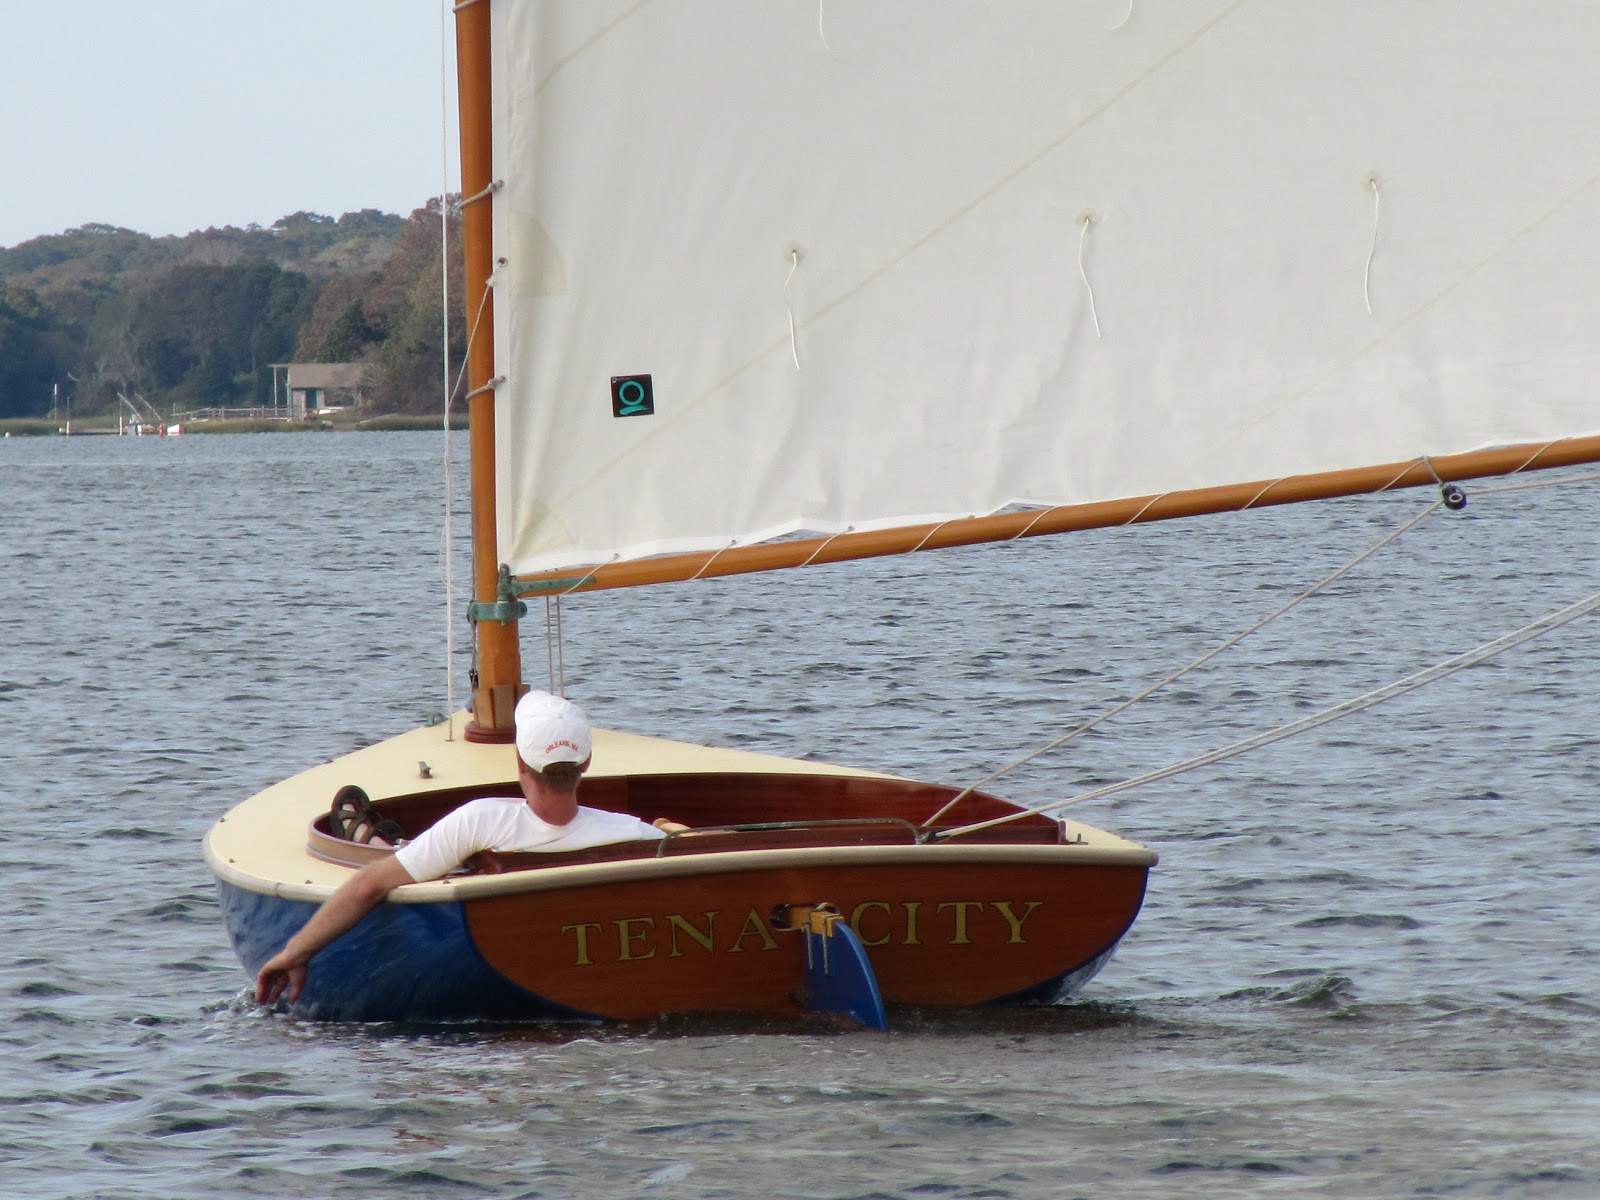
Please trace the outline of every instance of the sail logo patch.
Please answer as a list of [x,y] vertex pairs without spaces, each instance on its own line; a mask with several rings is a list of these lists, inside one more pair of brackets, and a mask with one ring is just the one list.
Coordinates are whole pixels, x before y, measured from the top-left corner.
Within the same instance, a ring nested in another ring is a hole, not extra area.
[[613,412],[615,418],[654,414],[652,377],[648,374],[643,375],[613,376],[610,381]]

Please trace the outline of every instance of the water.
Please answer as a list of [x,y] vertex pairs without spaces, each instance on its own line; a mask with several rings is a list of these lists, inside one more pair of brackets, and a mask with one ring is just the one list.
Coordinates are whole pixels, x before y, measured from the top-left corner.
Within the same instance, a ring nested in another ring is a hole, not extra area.
[[[887,1038],[782,1022],[674,1020],[643,1028],[366,1028],[311,1025],[255,1011],[222,929],[198,841],[213,818],[268,781],[418,723],[445,707],[440,434],[0,441],[0,669],[3,949],[0,953],[0,1189],[7,1197],[783,1197],[1600,1196],[1600,968],[1592,915],[1600,872],[1600,690],[1590,619],[1422,692],[1295,740],[1077,811],[1161,852],[1146,910],[1111,966],[1072,1007],[968,1014],[897,1013]],[[567,601],[566,684],[606,724],[965,783],[1186,662],[1359,552],[1427,501],[1413,494]],[[1068,795],[1285,722],[1488,639],[1600,587],[1592,483],[1475,497],[1463,515],[1434,514],[1417,532],[1211,667],[997,787],[1026,802]],[[543,644],[528,637],[529,676],[543,681]]]

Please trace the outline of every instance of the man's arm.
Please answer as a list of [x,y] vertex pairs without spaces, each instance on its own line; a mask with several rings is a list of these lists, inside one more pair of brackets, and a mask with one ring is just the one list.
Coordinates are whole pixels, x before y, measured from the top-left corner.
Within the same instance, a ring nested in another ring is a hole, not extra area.
[[348,880],[316,911],[306,925],[289,940],[281,950],[262,967],[257,977],[256,998],[259,1004],[271,1004],[287,992],[287,1000],[294,1004],[303,989],[310,960],[321,950],[355,925],[397,887],[415,881],[396,858],[390,856],[367,865]]

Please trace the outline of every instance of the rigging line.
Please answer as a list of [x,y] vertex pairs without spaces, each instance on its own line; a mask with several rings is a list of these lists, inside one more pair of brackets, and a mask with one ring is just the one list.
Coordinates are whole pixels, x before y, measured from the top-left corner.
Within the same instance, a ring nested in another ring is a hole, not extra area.
[[1119,30],[1129,22],[1133,16],[1135,0],[1128,0],[1128,5],[1127,10],[1122,20],[1107,31],[1114,31]]
[[[1042,509],[1020,530],[1007,541],[1015,541],[1026,537],[1032,530],[1052,509]],[[919,543],[916,549],[920,549],[923,543]]]
[[[566,588],[556,593],[558,597],[570,594],[593,580],[600,566],[596,566]],[[616,553],[604,564],[599,564],[603,566],[617,562],[621,557],[621,553]]]
[[507,377],[503,375],[498,375],[493,377],[484,384],[467,393],[464,399],[469,400],[481,394],[492,392],[500,385],[506,382]]
[[783,287],[784,304],[788,319],[789,335],[792,360],[797,371],[801,369],[797,348],[796,327],[793,309],[790,303],[789,296],[790,283],[799,265],[800,257],[798,248],[790,247],[791,266]]
[[[467,378],[471,360],[471,355],[488,302],[494,288],[494,276],[498,269],[498,264],[485,279],[483,294],[468,330],[467,340],[454,384],[447,392],[445,403],[446,453],[449,446],[449,419],[455,393],[461,389]],[[477,640],[475,631],[470,643],[471,677],[475,688],[478,676],[479,660]],[[449,711],[453,713],[453,694]],[[448,337],[446,343],[446,357],[448,357]],[[447,253],[441,256],[447,260]],[[473,392],[463,399],[469,399]],[[454,622],[452,617],[451,624],[453,629]]]
[[1520,479],[1515,482],[1492,485],[1479,485],[1474,487],[1474,493],[1480,496],[1580,483],[1600,482],[1600,474],[1586,474],[1549,479]]
[[440,9],[440,117],[441,183],[440,198],[441,258],[440,271],[442,326],[442,364],[444,450],[443,459],[444,523],[442,536],[443,580],[445,591],[445,668],[447,741],[453,741],[454,723],[447,718],[455,711],[455,604],[453,523],[454,519],[453,466],[451,452],[450,421],[451,395],[449,252],[449,137],[448,130],[449,28],[450,16],[442,3]]
[[[475,342],[486,307],[494,286],[493,270],[485,283],[483,294],[468,333],[468,337],[460,368],[457,374],[454,386],[451,390],[451,396],[460,389],[466,378],[469,368],[472,348]],[[461,398],[468,399],[493,385],[494,379],[483,388],[476,389]],[[496,377],[503,381],[504,377]]]
[[565,696],[564,649],[564,635],[562,621],[561,597],[558,593],[554,598],[557,640],[556,644],[558,680],[560,687],[558,694]]
[[[804,562],[798,565],[803,567],[811,565],[826,548],[835,540],[840,537],[853,532],[855,527],[851,525],[820,542],[813,552]],[[709,562],[705,565],[709,566]]]
[[547,649],[547,673],[550,691],[557,695],[564,695],[564,639],[559,595],[545,597],[545,633]]
[[1366,309],[1369,315],[1373,315],[1373,309],[1370,297],[1370,272],[1378,241],[1380,214],[1380,180],[1376,173],[1368,173],[1363,182],[1371,189],[1373,196],[1373,221],[1371,241],[1364,271],[1363,292]]
[[1389,482],[1376,490],[1375,494],[1382,494],[1399,487],[1419,460],[1413,460],[1404,465]]
[[1127,699],[1031,752],[995,770],[959,792],[923,823],[923,828],[930,826],[967,796],[983,786],[1056,749],[1139,703],[1230,649],[1336,581],[1418,524],[1441,506],[1442,501],[1435,500],[1342,566],[1300,593],[1252,626],[1234,635],[1194,660]]
[[1241,507],[1240,511],[1246,511],[1255,507],[1273,488],[1283,481],[1281,476],[1279,479],[1267,483],[1245,504]]
[[1558,443],[1553,439],[1532,454],[1510,474],[1515,474],[1526,470],[1547,450]]
[[735,539],[730,541],[728,545],[713,552],[696,572],[687,582],[691,582],[702,577],[710,567],[722,554],[738,545],[738,541]]
[[933,526],[917,545],[904,553],[915,553],[922,550],[935,535],[947,525],[958,518],[952,518]]
[[831,54],[832,50],[826,35],[824,23],[824,0],[818,0],[818,32],[822,43],[826,51]]
[[464,209],[475,203],[492,195],[504,188],[504,180],[494,180],[478,192],[469,197],[463,198],[460,203],[461,208]]
[[1085,264],[1086,242],[1090,227],[1095,223],[1097,217],[1091,212],[1084,212],[1077,217],[1081,228],[1078,252],[1078,266],[1089,300],[1089,304],[1097,339],[1102,338],[1102,333],[1093,289],[1087,274]]
[[[1137,524],[1151,507],[1171,493],[1164,492],[1160,494],[1153,496],[1122,524],[1129,525]],[[1251,501],[1252,506],[1259,499],[1266,489],[1258,493]],[[1037,523],[1037,518],[1034,522],[1030,522],[1030,528]]]
[[940,838],[969,833],[1031,815],[1058,810],[1093,799],[1101,798],[1224,760],[1310,730],[1399,697],[1485,661],[1561,627],[1600,608],[1600,592],[1595,592],[1582,600],[1463,653],[1444,660],[1430,668],[1302,718],[1235,743],[1116,784],[1107,785],[1061,801],[1052,802],[998,818],[953,829]]
[[545,635],[547,654],[547,681],[550,686],[550,690],[554,692],[554,678],[555,672],[553,656],[552,618],[551,599],[548,595],[545,599]]

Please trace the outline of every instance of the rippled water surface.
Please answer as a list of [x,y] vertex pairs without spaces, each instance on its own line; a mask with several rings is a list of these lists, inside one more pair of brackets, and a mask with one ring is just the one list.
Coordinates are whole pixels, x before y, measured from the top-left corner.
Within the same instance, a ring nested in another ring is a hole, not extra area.
[[[0,857],[5,938],[0,954],[0,1193],[13,1197],[783,1197],[1600,1196],[1600,737],[1595,620],[1584,620],[1429,689],[1277,746],[1078,809],[1076,815],[1152,845],[1162,856],[1144,913],[1111,965],[1071,1007],[955,1014],[895,1012],[890,1036],[846,1035],[808,1024],[675,1020],[630,1029],[325,1027],[256,1012],[222,928],[198,842],[214,817],[272,780],[421,722],[446,707],[441,434],[308,435],[0,441]],[[1409,494],[573,600],[564,604],[566,686],[603,724],[964,783],[1058,735],[1250,625],[1419,510],[1431,497]],[[1472,647],[1600,588],[1599,486],[1581,483],[1474,497],[1464,514],[1433,513],[1418,529],[1228,655],[994,787],[1025,802],[1071,795],[1278,725]],[[530,631],[529,675],[541,683],[547,656]]]

